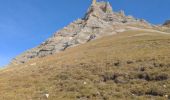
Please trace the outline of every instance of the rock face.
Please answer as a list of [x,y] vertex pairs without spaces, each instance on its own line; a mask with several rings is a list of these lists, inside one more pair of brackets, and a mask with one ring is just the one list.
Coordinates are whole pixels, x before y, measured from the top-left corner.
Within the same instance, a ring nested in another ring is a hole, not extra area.
[[53,55],[51,54],[57,53],[71,47],[88,42],[94,39],[102,37],[102,36],[116,34],[130,29],[129,26],[130,25],[138,25],[144,27],[152,27],[150,24],[143,20],[136,19],[131,16],[125,16],[124,12],[122,11],[117,13],[112,11],[112,9],[111,5],[107,2],[98,2],[94,5],[91,5],[84,17],[85,18],[79,19],[77,20],[66,27],[56,32],[52,37],[48,39],[40,45],[39,46],[25,52],[12,60],[11,64],[17,64],[24,63],[28,61],[33,58],[39,57],[43,57],[49,55]]
[[163,26],[170,27],[170,20],[169,20],[165,21],[165,23],[163,25]]

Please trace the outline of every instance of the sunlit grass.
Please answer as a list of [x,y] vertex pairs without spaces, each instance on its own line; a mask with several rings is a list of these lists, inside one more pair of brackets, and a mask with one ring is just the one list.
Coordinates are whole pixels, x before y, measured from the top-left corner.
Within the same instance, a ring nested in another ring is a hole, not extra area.
[[[35,59],[25,64],[16,66],[11,66],[8,68],[0,70],[0,100],[47,100],[45,94],[49,94],[48,100],[80,100],[84,99],[91,100],[155,100],[165,100],[167,99],[166,95],[170,96],[170,82],[169,78],[170,74],[170,35],[167,35],[153,32],[141,31],[130,31],[111,36],[107,36],[79,46],[72,48],[70,48],[63,52],[50,56],[39,59]],[[135,35],[137,34],[144,34],[142,35]]]

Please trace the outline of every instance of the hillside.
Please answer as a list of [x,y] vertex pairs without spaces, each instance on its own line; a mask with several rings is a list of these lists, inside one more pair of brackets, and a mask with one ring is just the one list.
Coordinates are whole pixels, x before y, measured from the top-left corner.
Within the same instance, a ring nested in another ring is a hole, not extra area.
[[169,22],[165,25],[153,25],[143,19],[139,19],[132,16],[128,16],[122,11],[118,12],[114,12],[109,2],[97,2],[97,0],[93,0],[93,1],[83,18],[78,19],[62,29],[55,32],[53,36],[49,38],[38,46],[26,51],[14,58],[8,66],[0,70],[0,100],[169,100],[170,98],[170,33]]
[[0,100],[47,100],[44,94],[49,94],[48,100],[166,100],[170,99],[170,36],[168,33],[151,30],[137,30],[131,31],[122,32],[118,34],[103,37],[78,46],[66,49],[66,50],[56,54],[42,58],[36,58],[29,61],[24,64],[10,66],[10,67],[0,70]]

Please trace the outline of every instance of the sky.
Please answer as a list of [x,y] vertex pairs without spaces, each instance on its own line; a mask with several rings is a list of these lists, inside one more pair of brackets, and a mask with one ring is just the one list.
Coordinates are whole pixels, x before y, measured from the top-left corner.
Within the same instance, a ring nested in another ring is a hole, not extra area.
[[[29,49],[35,47],[44,41],[48,38],[53,35],[53,33],[79,18],[82,18],[87,10],[91,3],[91,0],[0,0],[0,66],[3,66],[9,63],[11,59]],[[137,18],[141,18],[144,19],[153,24],[162,24],[165,20],[170,19],[170,15],[169,11],[170,7],[170,0],[108,0],[111,4],[113,8],[114,11],[117,11],[124,10],[127,15],[132,15]]]

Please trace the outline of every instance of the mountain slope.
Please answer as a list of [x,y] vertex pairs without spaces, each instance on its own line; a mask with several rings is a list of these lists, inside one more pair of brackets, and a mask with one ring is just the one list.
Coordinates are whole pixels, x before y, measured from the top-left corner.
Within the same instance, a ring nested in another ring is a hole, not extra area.
[[62,52],[49,56],[43,58],[39,58],[33,59],[28,62],[27,63],[9,67],[2,70],[0,70],[0,100],[47,100],[44,94],[49,94],[48,100],[152,100],[166,100],[170,99],[170,35],[167,33],[151,30],[136,30],[134,31],[128,31],[120,33],[116,35],[112,35],[101,38],[72,48],[69,48]]
[[156,27],[146,22],[145,20],[137,19],[131,16],[125,16],[124,12],[122,10],[120,13],[114,12],[113,13],[111,5],[107,2],[98,2],[94,5],[91,5],[84,17],[75,21],[66,27],[56,32],[53,37],[50,38],[39,46],[27,51],[24,53],[16,57],[11,63],[12,64],[17,64],[24,63],[28,61],[33,58],[40,58],[45,56],[54,54],[64,50],[70,47],[77,46],[77,45],[85,43],[98,38],[109,35],[114,34],[128,30],[133,30],[137,28],[146,28],[151,29]]

